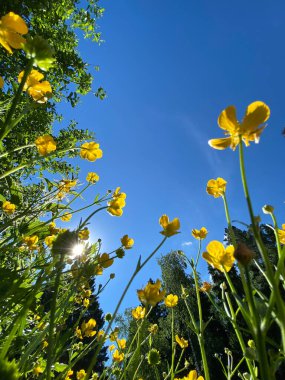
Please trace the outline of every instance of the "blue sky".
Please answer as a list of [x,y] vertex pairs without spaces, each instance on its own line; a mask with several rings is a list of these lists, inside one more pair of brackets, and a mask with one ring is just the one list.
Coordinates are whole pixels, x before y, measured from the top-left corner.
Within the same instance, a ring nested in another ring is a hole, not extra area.
[[[84,197],[90,202],[97,192],[103,194],[106,189],[115,189],[118,185],[127,195],[127,205],[121,218],[116,218],[104,213],[93,219],[90,228],[93,239],[102,238],[104,251],[110,251],[117,247],[123,234],[128,234],[135,239],[134,248],[107,270],[102,282],[114,271],[116,276],[99,301],[106,312],[113,310],[117,300],[135,267],[140,253],[144,259],[161,240],[158,218],[165,213],[171,218],[180,217],[182,233],[169,239],[156,256],[178,249],[184,249],[189,256],[196,256],[197,244],[191,236],[191,229],[205,226],[210,232],[204,245],[211,240],[222,240],[226,223],[221,199],[215,199],[206,194],[205,188],[208,180],[220,176],[228,181],[227,193],[232,219],[249,222],[240,181],[237,152],[212,150],[207,143],[209,139],[224,136],[217,124],[217,118],[220,112],[229,105],[236,105],[240,120],[248,104],[261,99],[271,107],[271,117],[258,145],[252,144],[245,152],[247,171],[256,214],[261,215],[265,224],[270,222],[269,216],[262,216],[261,207],[266,203],[274,205],[280,224],[285,222],[283,166],[285,138],[280,134],[285,125],[284,96],[285,80],[284,17],[285,5],[283,1],[266,1],[260,0],[232,2],[227,1],[155,0],[116,0],[101,2],[106,11],[99,24],[105,42],[99,47],[85,40],[80,41],[80,51],[85,60],[93,66],[100,65],[100,71],[95,73],[94,90],[102,85],[109,95],[102,103],[90,94],[84,98],[75,111],[66,106],[61,107],[66,121],[75,117],[80,127],[94,130],[104,153],[103,158],[93,163],[75,159],[82,169],[79,179],[83,182],[88,171],[96,171],[100,176],[100,182]],[[122,307],[137,306],[136,289],[143,287],[150,278],[160,278],[160,271],[155,258],[136,278]],[[206,264],[201,262],[199,269],[207,280]]]

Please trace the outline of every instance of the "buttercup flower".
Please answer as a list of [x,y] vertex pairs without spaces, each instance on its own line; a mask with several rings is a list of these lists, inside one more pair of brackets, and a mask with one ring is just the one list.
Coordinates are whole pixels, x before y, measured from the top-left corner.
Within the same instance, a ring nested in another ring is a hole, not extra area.
[[225,248],[221,242],[217,241],[212,241],[208,244],[207,248],[207,252],[204,252],[202,256],[207,262],[215,268],[221,271],[222,272],[229,272],[233,265],[235,260],[234,255],[234,246],[231,245]]
[[279,239],[281,244],[285,244],[285,224],[282,224],[282,229],[278,229],[278,233]]
[[97,173],[93,172],[89,172],[87,175],[86,180],[87,181],[91,183],[94,183],[99,181],[99,177]]
[[137,291],[138,297],[143,304],[145,305],[149,305],[154,306],[158,303],[163,299],[165,295],[165,291],[160,290],[161,286],[161,283],[158,279],[155,284],[148,283],[145,288]]
[[54,235],[49,235],[51,236],[47,236],[44,241],[45,241],[45,244],[49,247],[51,247],[53,243],[56,238],[56,236]]
[[222,150],[228,147],[234,150],[240,141],[240,135],[246,146],[249,146],[251,141],[258,143],[261,134],[265,126],[259,126],[267,121],[270,115],[270,110],[268,106],[261,101],[255,101],[248,106],[242,122],[237,121],[235,106],[230,106],[223,110],[218,119],[219,127],[225,131],[225,135],[230,137],[209,140],[209,145],[216,149]]
[[132,314],[133,318],[137,320],[142,319],[145,317],[146,309],[140,306],[136,307],[136,308],[132,310]]
[[178,218],[172,219],[174,220],[170,222],[168,216],[166,215],[162,215],[159,220],[159,224],[163,227],[163,231],[159,232],[162,234],[167,237],[169,237],[179,233],[180,226],[180,222]]
[[81,158],[85,159],[89,161],[93,162],[97,159],[101,158],[103,154],[102,150],[100,149],[99,148],[100,145],[98,143],[94,142],[85,142],[81,147],[80,154]]
[[223,196],[226,190],[226,187],[227,181],[220,177],[219,176],[216,180],[214,179],[209,180],[207,184],[206,190],[209,195],[213,195],[216,198]]
[[72,218],[72,214],[70,213],[65,213],[65,215],[64,213],[60,219],[63,221],[68,221]]
[[44,156],[56,150],[56,143],[52,136],[48,135],[38,137],[35,141],[35,144],[39,154],[43,156]]
[[192,236],[197,239],[200,240],[205,239],[208,233],[207,229],[204,227],[203,226],[200,230],[196,229],[192,229]]
[[27,245],[30,250],[38,249],[37,248],[36,243],[37,245],[39,238],[37,235],[32,235],[30,236],[24,237],[23,240],[26,245]]
[[112,357],[113,357],[113,360],[118,363],[122,362],[124,358],[124,353],[119,353],[119,351],[117,350],[115,350]]
[[120,339],[122,340],[117,340],[118,347],[122,350],[124,350],[126,347],[126,339]]
[[[27,91],[30,96],[38,103],[46,103],[49,98],[51,97],[52,93],[52,89],[49,82],[47,81],[41,81],[44,77],[44,75],[38,71],[36,70],[32,70],[30,74],[28,76],[23,88],[24,91]],[[18,79],[19,84],[22,80],[24,74],[24,70],[19,74]]]
[[134,239],[128,237],[128,235],[124,235],[121,239],[121,242],[124,248],[127,249],[131,249],[134,243]]
[[179,346],[183,349],[188,347],[188,341],[181,337],[181,338],[177,335],[175,335],[175,340],[179,345]]
[[209,293],[212,288],[212,285],[211,284],[207,282],[203,282],[202,288],[201,286],[199,290],[202,292]]
[[78,235],[79,239],[84,240],[88,240],[90,232],[86,227],[85,229],[84,229],[80,231],[79,231]]
[[193,371],[190,371],[188,375],[183,377],[183,378],[178,379],[178,378],[173,379],[175,380],[204,380],[204,377],[202,376],[197,377],[198,375],[197,376],[197,371],[195,370],[191,370]]
[[12,214],[14,213],[16,209],[16,205],[8,201],[4,201],[6,202],[3,202],[2,207],[3,212],[5,212],[7,214]]
[[33,370],[33,374],[37,376],[38,376],[44,372],[43,368],[39,367],[41,366],[36,366]]
[[12,48],[17,49],[21,49],[23,44],[27,41],[21,36],[28,33],[28,29],[26,24],[24,20],[18,15],[10,11],[7,15],[1,17],[0,22],[0,44],[11,54],[13,53]]
[[64,380],[71,380],[70,377],[71,376],[73,375],[74,371],[72,370],[68,370],[68,371]]
[[83,369],[79,370],[81,371],[77,371],[76,375],[76,379],[79,380],[85,380],[86,374],[85,370]]
[[107,210],[111,215],[116,216],[120,216],[124,213],[123,212],[122,208],[126,206],[125,205],[126,194],[120,192],[120,187],[117,187],[115,191],[112,196],[112,200],[109,201]]
[[78,338],[82,340],[84,336],[85,337],[94,337],[92,336],[96,335],[96,331],[92,329],[94,329],[96,325],[96,321],[92,318],[87,322],[82,322],[81,327],[82,328],[77,327],[76,330],[76,334]]
[[108,347],[109,351],[113,351],[114,350],[116,346],[113,344]]
[[98,261],[99,265],[104,268],[108,268],[109,267],[113,264],[114,260],[110,258],[108,253],[103,253],[100,257]]
[[166,306],[167,307],[171,308],[176,306],[178,303],[178,296],[176,295],[170,294],[165,298],[164,302]]

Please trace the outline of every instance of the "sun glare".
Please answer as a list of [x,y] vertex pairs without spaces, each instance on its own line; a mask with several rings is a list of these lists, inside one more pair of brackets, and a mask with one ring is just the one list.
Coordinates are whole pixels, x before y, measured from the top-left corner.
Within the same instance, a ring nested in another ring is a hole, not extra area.
[[72,259],[76,257],[81,255],[83,253],[85,245],[81,243],[77,243],[79,244],[75,244],[71,251],[70,258]]

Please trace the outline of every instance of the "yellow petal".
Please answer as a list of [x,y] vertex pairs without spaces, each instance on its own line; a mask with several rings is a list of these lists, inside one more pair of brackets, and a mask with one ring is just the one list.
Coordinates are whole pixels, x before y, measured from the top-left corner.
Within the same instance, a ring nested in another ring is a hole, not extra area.
[[229,132],[235,131],[239,128],[239,124],[236,117],[236,111],[235,106],[230,106],[221,112],[221,113],[218,119],[218,124],[220,127],[220,128]]
[[4,26],[15,31],[16,32],[22,34],[26,34],[28,33],[28,29],[24,20],[18,15],[12,12],[9,12],[8,14],[0,18]]
[[209,140],[208,143],[212,148],[220,150],[223,150],[231,146],[232,144],[232,138],[230,137],[226,138],[213,139]]
[[252,103],[248,106],[242,123],[242,127],[243,131],[245,131],[249,130],[253,131],[261,124],[262,124],[267,121],[270,115],[270,110],[268,106],[264,103],[261,101],[257,101]]

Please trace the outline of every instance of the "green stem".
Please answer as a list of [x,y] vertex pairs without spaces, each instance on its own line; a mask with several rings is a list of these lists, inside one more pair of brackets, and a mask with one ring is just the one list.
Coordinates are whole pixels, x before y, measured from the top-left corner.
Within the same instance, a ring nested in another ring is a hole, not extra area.
[[47,351],[47,362],[45,372],[46,370],[46,380],[50,380],[51,378],[51,372],[52,362],[54,351],[54,330],[55,322],[56,308],[57,298],[60,282],[61,274],[64,263],[64,255],[61,251],[60,255],[60,259],[59,262],[55,262],[55,265],[57,265],[57,270],[54,287],[54,291],[51,303],[50,317],[49,328],[49,336],[48,341],[49,343]]
[[12,119],[12,117],[15,111],[20,98],[25,84],[28,77],[32,69],[34,61],[33,59],[30,59],[26,67],[20,84],[13,100],[11,107],[8,112],[2,129],[0,132],[0,141],[2,141],[7,135],[11,130],[12,128],[8,127]]
[[6,152],[1,154],[0,153],[0,158],[2,158],[8,156],[8,155],[23,149],[30,147],[34,147],[36,145],[34,144],[29,144],[22,146]]
[[172,307],[171,312],[171,328],[172,344],[172,348],[171,365],[171,370],[170,368],[171,376],[171,380],[175,379],[174,378],[175,373],[174,371],[174,367],[175,349],[174,331],[174,311]]
[[226,217],[227,222],[230,235],[232,242],[232,243],[236,249],[237,245],[237,244],[233,228],[231,222],[229,211],[228,205],[227,201],[226,196],[224,193],[222,196],[224,204],[225,211]]

